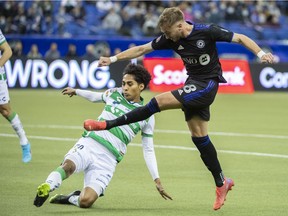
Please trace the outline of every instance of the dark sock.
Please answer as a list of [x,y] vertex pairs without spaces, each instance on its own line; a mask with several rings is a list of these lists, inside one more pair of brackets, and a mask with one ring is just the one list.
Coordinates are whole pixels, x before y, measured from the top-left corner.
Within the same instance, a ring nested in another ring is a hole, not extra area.
[[220,164],[217,157],[217,153],[215,148],[211,141],[210,140],[208,135],[204,137],[192,137],[192,140],[198,149],[202,160],[210,172],[212,173],[216,186],[219,187],[223,186],[224,178]]
[[113,120],[107,120],[106,122],[107,124],[106,129],[109,129],[114,127],[128,124],[144,120],[148,118],[157,112],[160,112],[160,110],[157,102],[155,98],[152,98],[149,103],[144,106],[136,108],[129,112]]

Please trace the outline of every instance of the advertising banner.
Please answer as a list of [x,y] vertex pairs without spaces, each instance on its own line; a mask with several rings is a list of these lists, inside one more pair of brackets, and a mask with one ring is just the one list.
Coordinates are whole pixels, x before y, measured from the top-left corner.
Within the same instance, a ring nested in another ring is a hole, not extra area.
[[225,79],[226,79],[227,83],[221,83],[218,92],[221,93],[253,93],[254,89],[248,61],[244,60],[236,60],[220,59],[221,67],[222,65],[223,75]]
[[250,64],[251,72],[255,90],[260,91],[288,91],[288,64],[286,63],[269,64],[262,64],[252,63],[254,64]]
[[75,88],[83,88],[104,89],[121,86],[122,84],[122,73],[129,61],[118,62],[104,67],[98,67],[98,61],[91,61],[80,59],[60,59],[48,61],[43,59],[28,59],[24,58],[20,59],[13,58],[5,64],[5,69],[7,77],[7,83],[10,88],[53,88],[60,89],[69,86]]
[[[184,84],[187,77],[186,70],[181,59],[171,58],[146,58],[142,61],[144,65],[151,74],[152,76],[152,80],[149,85],[151,91],[161,92],[168,91],[179,88]],[[227,83],[221,84],[219,88],[219,93],[253,93],[254,90],[248,62],[244,60],[232,60],[220,59],[223,71],[223,75],[227,81]]]

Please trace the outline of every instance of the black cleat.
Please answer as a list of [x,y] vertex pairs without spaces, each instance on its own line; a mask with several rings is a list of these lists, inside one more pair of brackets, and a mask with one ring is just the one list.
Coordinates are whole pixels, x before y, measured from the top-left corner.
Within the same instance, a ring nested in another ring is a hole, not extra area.
[[69,198],[72,196],[76,195],[80,195],[81,191],[74,191],[67,195],[59,194],[57,194],[50,198],[50,203],[57,204],[72,204],[69,202]]
[[34,200],[34,205],[37,207],[41,207],[45,201],[46,201],[49,196],[50,188],[49,184],[45,183],[41,184],[37,189],[37,193],[36,196]]

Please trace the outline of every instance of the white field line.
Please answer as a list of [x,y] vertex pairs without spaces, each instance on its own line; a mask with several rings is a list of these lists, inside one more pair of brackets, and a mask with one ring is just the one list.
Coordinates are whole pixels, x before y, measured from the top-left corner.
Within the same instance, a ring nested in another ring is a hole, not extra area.
[[[262,138],[281,139],[288,139],[288,135],[282,135],[262,134],[244,133],[226,132],[209,132],[209,135],[220,136],[224,136],[241,137],[245,137]],[[83,127],[79,126],[56,125],[24,125],[25,128],[41,128],[60,129],[64,129],[79,130],[83,130]],[[154,129],[155,133],[175,134],[190,134],[190,132],[185,130],[170,130]],[[7,124],[5,125],[0,125],[0,127],[4,127],[3,126],[7,127],[11,127],[11,126]]]
[[[217,150],[218,153],[236,154],[239,155],[248,155],[265,157],[284,158],[288,158],[288,155],[272,154],[267,153],[249,152],[234,151],[226,150]],[[42,136],[28,136],[29,139],[36,139],[54,141],[64,141],[75,142],[79,139],[67,138],[50,137]],[[170,149],[194,151],[198,151],[197,148],[188,147],[180,146],[176,146],[158,145],[153,145],[156,147],[154,148]],[[13,138],[18,136],[14,134],[6,134],[0,133],[0,137],[11,137]],[[141,147],[143,145],[135,143],[130,143],[129,146],[137,147]]]

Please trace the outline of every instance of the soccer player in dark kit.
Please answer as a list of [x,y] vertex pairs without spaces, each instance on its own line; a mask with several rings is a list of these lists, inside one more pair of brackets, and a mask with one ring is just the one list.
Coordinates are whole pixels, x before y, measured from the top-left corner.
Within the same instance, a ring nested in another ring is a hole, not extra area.
[[189,76],[186,81],[183,87],[173,91],[160,94],[151,99],[149,103],[113,120],[105,121],[97,121],[89,119],[84,122],[84,128],[87,130],[106,130],[113,127],[140,121],[148,118],[152,115],[158,112],[170,109],[183,109],[186,122],[191,133],[191,137],[193,142],[199,150],[201,158],[208,169],[211,172],[216,184],[216,199],[213,206],[214,211],[220,209],[226,198],[227,193],[234,186],[234,182],[231,178],[225,177],[218,159],[216,150],[208,134],[208,124],[210,117],[210,112],[209,107],[213,102],[217,93],[219,83],[225,83],[226,81],[222,74],[221,66],[217,52],[216,42],[220,41],[237,43],[242,45],[259,57],[263,63],[273,63],[274,58],[271,53],[266,53],[251,39],[245,35],[232,32],[215,24],[203,24],[191,23],[184,20],[183,12],[177,7],[165,8],[159,18],[159,25],[162,35],[147,44],[136,46],[126,50],[114,56],[108,57],[101,57],[99,61],[99,66],[107,66],[116,61],[133,59],[150,52],[154,50],[167,49],[172,49],[181,56]]

